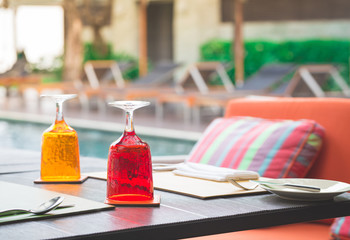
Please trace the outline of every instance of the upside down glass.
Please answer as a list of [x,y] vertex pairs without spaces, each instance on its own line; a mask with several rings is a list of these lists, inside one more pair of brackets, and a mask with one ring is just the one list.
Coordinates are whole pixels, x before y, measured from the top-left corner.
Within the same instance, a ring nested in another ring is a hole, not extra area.
[[153,200],[153,189],[152,166],[150,148],[148,144],[140,139],[135,133],[133,123],[133,110],[149,105],[149,102],[137,101],[116,101],[108,104],[114,107],[120,108],[124,110],[126,114],[126,124],[125,129],[122,135],[119,139],[112,143],[109,149],[107,172],[107,200],[112,201],[144,201]]
[[43,95],[40,97],[49,97],[55,101],[56,105],[56,118],[54,123],[46,130],[44,132],[42,136],[41,159],[41,181],[72,181],[79,180],[81,176],[80,173],[79,146],[77,132],[65,123],[63,116],[63,102],[69,99],[76,97],[76,94],[59,94],[57,95]]

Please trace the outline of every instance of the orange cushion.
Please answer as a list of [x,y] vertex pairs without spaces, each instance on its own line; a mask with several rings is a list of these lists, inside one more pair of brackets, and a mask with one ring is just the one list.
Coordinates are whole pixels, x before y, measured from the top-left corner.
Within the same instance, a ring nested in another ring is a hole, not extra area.
[[241,99],[231,100],[227,106],[225,117],[240,116],[247,116],[271,119],[289,119],[293,120],[302,119],[310,119],[314,120],[325,128],[325,134],[322,148],[318,158],[306,177],[314,178],[318,178],[342,181],[350,183],[350,175],[347,170],[350,169],[350,163],[349,159],[350,153],[349,143],[350,129],[349,125],[350,121],[350,99],[326,98],[276,98],[276,100],[265,100]]
[[212,235],[208,236],[185,239],[188,240],[244,240],[273,240],[277,239],[290,240],[308,240],[312,239],[323,240],[329,240],[330,236],[329,225],[313,223],[302,223],[298,224],[292,224],[274,227],[243,231]]

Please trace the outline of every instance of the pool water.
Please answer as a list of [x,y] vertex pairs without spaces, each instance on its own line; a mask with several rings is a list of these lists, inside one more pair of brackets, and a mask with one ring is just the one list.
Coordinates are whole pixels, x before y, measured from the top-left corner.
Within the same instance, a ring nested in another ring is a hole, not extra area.
[[[40,151],[41,149],[41,139],[42,133],[50,126],[44,124],[19,121],[0,120],[0,147],[5,148],[13,148]],[[78,134],[80,151],[80,155],[83,156],[103,158],[107,158],[110,144],[119,138],[122,133],[87,129],[74,127]],[[152,156],[171,155],[179,155],[188,154],[196,142],[189,140],[183,140],[139,135],[139,137],[148,143],[151,149]]]

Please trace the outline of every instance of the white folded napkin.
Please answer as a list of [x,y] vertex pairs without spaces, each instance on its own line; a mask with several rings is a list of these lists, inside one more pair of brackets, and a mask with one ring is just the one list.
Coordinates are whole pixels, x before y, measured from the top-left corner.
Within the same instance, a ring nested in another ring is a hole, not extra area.
[[242,180],[251,180],[259,178],[259,174],[256,172],[245,170],[239,170],[213,166],[211,165],[195,163],[185,162],[176,166],[176,170],[172,171],[174,174],[191,177],[199,178],[209,180],[224,182],[230,179],[237,181]]

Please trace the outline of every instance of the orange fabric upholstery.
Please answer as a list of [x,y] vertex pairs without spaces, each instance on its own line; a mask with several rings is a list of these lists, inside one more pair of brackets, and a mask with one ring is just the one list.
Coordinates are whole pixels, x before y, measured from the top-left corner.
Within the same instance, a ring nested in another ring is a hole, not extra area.
[[[350,175],[348,171],[350,168],[350,145],[349,141],[350,133],[350,99],[324,98],[278,98],[265,100],[257,99],[235,99],[230,101],[226,110],[225,117],[238,116],[248,116],[265,118],[270,119],[290,119],[294,120],[301,119],[313,119],[325,128],[325,134],[322,148],[319,156],[307,176],[307,177],[342,181],[350,183]],[[330,239],[330,222],[328,219],[328,224],[316,223],[300,223],[274,227],[222,234],[196,238],[192,239],[200,240],[219,239],[223,240],[228,239],[260,240],[269,239],[296,239],[300,240],[307,239]]]
[[313,119],[325,128],[325,134],[322,149],[318,158],[306,177],[313,178],[318,178],[341,181],[350,183],[350,175],[348,171],[350,168],[350,160],[349,162],[350,150],[349,140],[350,134],[350,99],[322,98],[278,98],[275,100],[257,100],[243,99],[231,100],[228,105],[226,112],[225,117],[236,116],[249,116],[273,119]]

